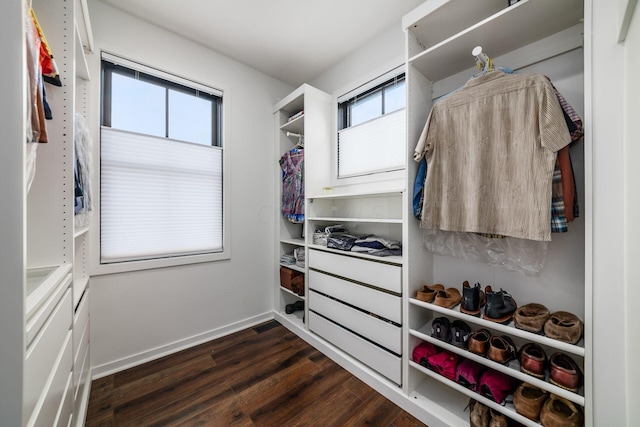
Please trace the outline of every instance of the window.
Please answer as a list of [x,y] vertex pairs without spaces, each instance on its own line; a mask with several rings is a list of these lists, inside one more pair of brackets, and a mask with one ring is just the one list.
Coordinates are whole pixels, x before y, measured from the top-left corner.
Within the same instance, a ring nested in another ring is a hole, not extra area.
[[222,112],[222,92],[140,65],[103,54],[102,65],[102,102],[100,207],[100,263],[107,264],[222,252],[224,248]]
[[406,117],[405,108],[406,104],[405,77],[404,73],[399,74],[395,71],[396,76],[389,78],[389,73],[362,87],[338,98],[338,178],[344,178],[401,169],[405,167],[405,157]]

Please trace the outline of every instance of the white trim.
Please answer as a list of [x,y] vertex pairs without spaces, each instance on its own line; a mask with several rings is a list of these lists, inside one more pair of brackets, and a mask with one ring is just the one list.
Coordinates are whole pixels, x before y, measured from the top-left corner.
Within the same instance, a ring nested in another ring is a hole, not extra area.
[[159,358],[220,338],[265,322],[274,318],[274,313],[270,311],[265,313],[224,326],[165,345],[149,350],[97,366],[92,366],[92,381]]
[[222,97],[224,92],[223,90],[209,86],[175,74],[170,72],[165,71],[128,59],[103,51],[101,53],[101,60],[109,61],[117,65],[121,65],[141,72],[195,89],[215,96]]
[[627,36],[632,18],[638,2],[638,0],[622,0],[623,3],[627,3],[623,7],[624,10],[620,25],[620,30],[618,38],[618,42],[620,43],[625,41]]
[[388,80],[390,80],[405,72],[405,66],[406,65],[402,64],[385,73],[374,78],[364,83],[344,94],[337,97],[337,102],[341,103],[357,96],[383,83]]

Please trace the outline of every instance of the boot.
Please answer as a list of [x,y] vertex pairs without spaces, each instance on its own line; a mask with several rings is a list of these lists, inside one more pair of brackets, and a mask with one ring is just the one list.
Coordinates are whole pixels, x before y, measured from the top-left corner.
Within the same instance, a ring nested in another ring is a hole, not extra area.
[[296,311],[300,310],[304,310],[304,301],[296,301],[295,303],[291,304],[287,304],[285,307],[285,312],[286,314],[290,314]]
[[485,287],[486,303],[483,318],[495,322],[505,324],[510,322],[517,307],[517,305],[513,298],[506,291],[502,290],[494,292],[490,286]]
[[508,425],[507,419],[506,416],[500,413],[495,411],[492,409],[490,409],[490,418],[489,427],[507,427]]
[[486,406],[470,398],[469,404],[470,412],[470,427],[489,427],[489,408]]

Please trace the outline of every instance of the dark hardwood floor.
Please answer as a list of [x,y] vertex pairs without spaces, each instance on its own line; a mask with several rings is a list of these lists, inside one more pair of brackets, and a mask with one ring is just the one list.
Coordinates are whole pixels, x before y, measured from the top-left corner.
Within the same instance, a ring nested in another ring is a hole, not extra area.
[[85,426],[269,426],[382,426],[403,427],[424,425],[275,321],[272,321],[93,381]]

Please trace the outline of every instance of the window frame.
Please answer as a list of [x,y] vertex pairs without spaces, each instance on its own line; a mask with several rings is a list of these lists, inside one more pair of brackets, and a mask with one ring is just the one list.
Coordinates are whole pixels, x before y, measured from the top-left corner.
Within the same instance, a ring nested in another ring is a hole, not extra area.
[[[332,93],[335,100],[334,105],[332,142],[332,168],[331,181],[333,186],[365,185],[374,183],[392,188],[404,188],[404,177],[407,166],[406,141],[404,145],[404,165],[397,168],[358,175],[340,177],[338,160],[339,144],[338,137],[341,124],[339,117],[339,105],[355,97],[373,90],[398,76],[403,75],[406,90],[408,77],[406,67],[403,61],[392,61],[369,72],[358,79],[336,91]],[[394,110],[391,114],[401,110]],[[368,123],[364,122],[355,126]],[[405,105],[405,112],[408,107]]]
[[[95,214],[91,225],[92,269],[92,275],[101,275],[132,271],[136,271],[192,264],[226,260],[231,259],[230,198],[230,190],[229,170],[231,150],[228,145],[230,124],[230,106],[232,102],[232,96],[229,88],[221,84],[203,84],[164,70],[103,51],[101,51],[101,65],[103,60],[122,65],[148,75],[183,86],[192,86],[202,92],[221,97],[221,102],[216,115],[216,120],[222,125],[216,142],[220,145],[214,146],[222,150],[222,250],[217,252],[138,260],[102,264],[100,258],[100,211],[101,207],[100,180],[101,172],[99,155],[95,162],[96,177],[94,185],[95,203]],[[103,123],[103,86],[100,81],[100,112],[99,121]],[[98,145],[96,149],[100,152],[100,132],[98,132]],[[184,141],[188,144],[193,144],[193,142]]]

